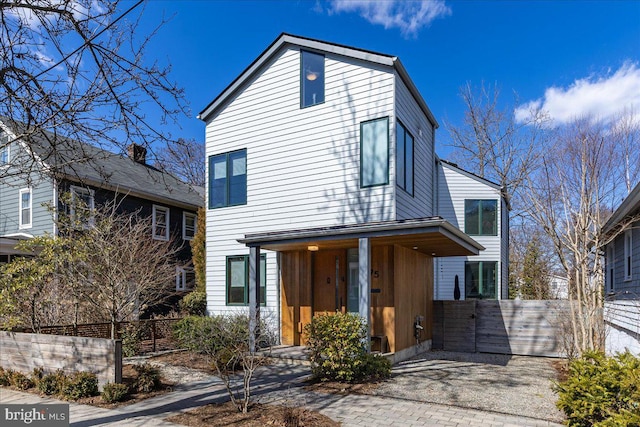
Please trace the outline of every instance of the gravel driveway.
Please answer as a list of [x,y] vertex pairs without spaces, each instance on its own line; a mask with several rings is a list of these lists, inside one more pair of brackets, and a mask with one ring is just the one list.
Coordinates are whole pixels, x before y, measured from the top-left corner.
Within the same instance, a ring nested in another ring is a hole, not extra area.
[[551,388],[556,377],[556,372],[551,363],[556,359],[536,357],[514,356],[477,353],[462,353],[439,351],[434,351],[422,354],[410,360],[398,364],[393,367],[392,378],[370,393],[378,395],[491,411],[559,422],[563,421],[563,415],[555,406],[557,397]]

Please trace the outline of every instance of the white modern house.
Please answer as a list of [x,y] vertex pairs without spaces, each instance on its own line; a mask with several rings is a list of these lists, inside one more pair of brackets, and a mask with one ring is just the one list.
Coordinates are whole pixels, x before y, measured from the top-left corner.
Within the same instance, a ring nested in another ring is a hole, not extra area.
[[439,300],[454,300],[455,277],[458,276],[460,295],[460,299],[507,299],[508,295],[509,205],[501,186],[467,171],[450,162],[439,160],[437,179],[437,214],[447,220],[486,248],[478,256],[435,258],[435,281],[436,285],[434,299]]
[[[431,343],[431,315],[436,273],[449,277],[456,268],[464,287],[466,270],[477,276],[469,282],[485,287],[483,297],[504,297],[502,271],[506,271],[506,258],[494,253],[474,264],[465,260],[485,252],[485,242],[506,238],[505,204],[494,184],[470,177],[476,187],[465,189],[454,202],[441,193],[441,189],[456,192],[455,175],[463,181],[471,175],[456,167],[439,161],[434,152],[435,131],[438,123],[397,57],[283,33],[199,114],[206,125],[207,185],[207,302],[210,314],[244,309],[276,320],[282,344],[299,345],[306,341],[302,330],[315,314],[339,311],[359,312],[369,324],[369,331],[383,351],[395,353],[396,361]],[[440,265],[447,256],[459,260],[450,267]],[[434,291],[448,299],[454,299],[451,289]],[[473,233],[473,220],[483,233]],[[481,297],[469,291],[468,297]]]
[[606,339],[605,347],[608,354],[613,354],[627,350],[640,356],[640,182],[633,189],[606,223],[602,230],[608,242],[603,249],[605,256],[605,298],[604,314]]

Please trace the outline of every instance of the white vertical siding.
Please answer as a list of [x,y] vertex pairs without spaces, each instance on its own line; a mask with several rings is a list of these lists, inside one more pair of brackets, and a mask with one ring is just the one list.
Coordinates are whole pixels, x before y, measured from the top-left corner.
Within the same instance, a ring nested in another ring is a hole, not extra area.
[[[435,166],[433,146],[433,126],[423,112],[400,77],[396,73],[395,77],[396,89],[396,113],[397,117],[414,138],[414,195],[412,196],[400,188],[396,188],[396,219],[400,220],[405,219],[433,216],[433,170]],[[392,161],[396,160],[394,147]],[[393,137],[393,145],[395,148],[395,131]],[[395,174],[392,179],[395,181]]]
[[506,270],[508,253],[501,243],[506,232],[505,216],[503,214],[505,206],[501,201],[501,191],[488,184],[445,163],[439,163],[438,172],[438,214],[464,232],[465,226],[464,221],[465,215],[464,208],[466,199],[493,199],[498,200],[498,236],[473,236],[471,237],[486,248],[478,256],[462,257],[436,258],[435,264],[436,278],[435,282],[434,299],[452,300],[454,295],[454,284],[455,276],[458,275],[462,299],[464,299],[465,267],[465,261],[498,261],[499,272],[496,292],[498,299],[506,299]]
[[[207,156],[247,148],[247,205],[207,210],[207,289],[208,311],[218,313],[234,308],[225,305],[225,260],[228,255],[248,254],[248,249],[236,241],[250,233],[395,219],[393,179],[388,185],[362,189],[359,184],[360,122],[376,118],[389,117],[390,128],[394,122],[394,75],[388,70],[329,55],[325,58],[325,103],[300,109],[300,54],[298,49],[289,48],[282,51],[214,116],[208,122],[206,128],[206,152]],[[275,311],[278,306],[276,256],[270,252],[267,257],[267,307]],[[390,162],[390,179],[394,176],[394,162]]]

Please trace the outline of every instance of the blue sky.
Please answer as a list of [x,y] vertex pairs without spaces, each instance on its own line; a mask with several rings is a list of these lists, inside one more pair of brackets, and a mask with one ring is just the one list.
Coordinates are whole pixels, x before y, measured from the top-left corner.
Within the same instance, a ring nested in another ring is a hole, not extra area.
[[443,123],[460,124],[464,113],[463,105],[458,95],[459,88],[467,82],[477,86],[482,82],[499,85],[504,103],[514,103],[513,92],[517,92],[519,101],[513,114],[530,105],[539,105],[560,123],[586,113],[606,118],[623,106],[632,108],[640,115],[640,1],[396,1],[338,0],[330,1],[152,1],[146,4],[141,29],[150,29],[164,17],[170,19],[150,44],[149,56],[172,63],[174,79],[184,87],[193,117],[184,119],[181,129],[171,129],[172,135],[204,140],[204,124],[194,117],[254,60],[280,33],[285,32],[394,55],[399,57],[441,125],[437,135],[438,152],[446,157],[448,136]]

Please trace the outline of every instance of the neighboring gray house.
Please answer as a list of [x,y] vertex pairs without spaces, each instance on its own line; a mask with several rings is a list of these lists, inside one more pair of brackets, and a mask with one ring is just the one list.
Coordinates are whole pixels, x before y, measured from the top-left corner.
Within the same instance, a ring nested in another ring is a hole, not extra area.
[[[485,250],[484,243],[462,231],[464,213],[440,210],[438,175],[454,166],[443,167],[435,155],[435,131],[439,125],[399,59],[394,56],[283,33],[199,114],[206,125],[207,185],[207,224],[216,224],[207,228],[207,305],[210,313],[252,310],[268,317],[278,326],[281,344],[303,345],[306,337],[301,332],[315,314],[339,311],[359,313],[368,324],[371,337],[399,360],[430,343],[434,286],[434,268],[443,257],[474,256]],[[481,208],[494,212],[491,241],[502,238],[505,224],[501,192],[491,184],[472,179],[475,187],[463,188],[460,198],[464,210],[464,195],[491,201]],[[501,270],[507,266],[499,254],[493,253],[481,262],[494,262],[492,286],[502,289]],[[464,261],[457,266],[464,287]],[[466,175],[457,169],[452,173]]]
[[605,262],[605,297],[606,350],[610,354],[623,351],[627,349],[640,356],[640,182],[629,194],[619,207],[612,215],[603,228],[603,233],[612,239],[609,243],[604,246]]
[[500,185],[478,176],[459,167],[455,164],[439,159],[437,173],[437,213],[486,248],[477,256],[435,258],[435,300],[454,300],[455,276],[459,278],[460,299],[508,299],[509,224],[509,204]]
[[[167,240],[172,236],[181,247],[179,256],[181,265],[176,272],[176,289],[183,290],[190,288],[193,280],[193,270],[191,266],[191,250],[189,242],[195,234],[197,209],[203,205],[203,196],[197,189],[146,163],[146,150],[139,146],[130,146],[130,157],[118,155],[87,144],[64,138],[54,151],[46,140],[47,133],[41,138],[33,137],[29,146],[15,135],[21,135],[21,130],[10,126],[7,119],[0,122],[0,263],[5,263],[21,253],[15,247],[20,240],[48,234],[54,236],[58,234],[54,218],[64,207],[60,200],[60,195],[67,192],[74,198],[80,198],[87,207],[91,208],[113,200],[117,194],[119,202],[118,208],[123,212],[139,211],[141,215],[152,216],[152,229],[148,231],[154,239]],[[77,159],[90,158],[90,162]],[[26,175],[25,170],[32,171]]]

